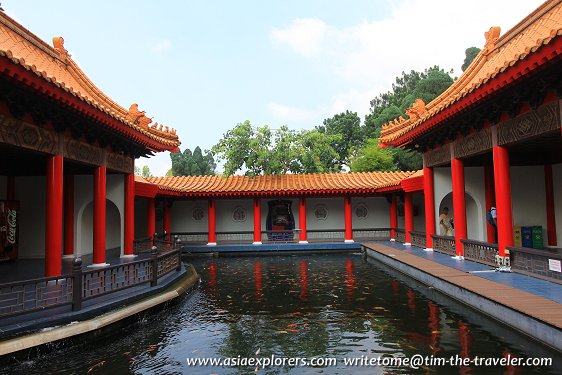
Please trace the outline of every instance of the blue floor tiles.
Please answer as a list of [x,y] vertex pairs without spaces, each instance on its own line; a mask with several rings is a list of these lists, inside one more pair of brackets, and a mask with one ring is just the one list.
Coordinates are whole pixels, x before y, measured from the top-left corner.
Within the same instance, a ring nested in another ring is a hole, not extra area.
[[[562,285],[525,275],[516,273],[494,272],[485,272],[481,273],[477,272],[472,275],[510,286],[557,302],[562,304]],[[468,260],[456,260],[449,255],[437,252],[427,252],[420,248],[415,246],[405,246],[400,242],[385,242],[386,245],[411,254],[434,261],[440,264],[466,272],[492,270],[493,267]]]

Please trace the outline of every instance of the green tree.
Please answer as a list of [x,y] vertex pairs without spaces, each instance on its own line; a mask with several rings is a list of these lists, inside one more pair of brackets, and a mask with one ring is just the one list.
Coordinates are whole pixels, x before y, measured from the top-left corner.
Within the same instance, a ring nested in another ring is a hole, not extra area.
[[378,139],[374,138],[370,138],[365,143],[364,147],[360,148],[351,159],[351,163],[350,167],[352,172],[390,171],[396,170],[396,166],[394,160],[394,156],[393,152],[387,148],[380,148],[378,144]]
[[334,137],[332,145],[333,149],[338,153],[338,161],[340,164],[349,164],[350,151],[352,147],[362,146],[364,142],[364,129],[361,125],[361,120],[357,113],[346,110],[347,111],[335,115],[331,118],[323,120],[323,126],[317,126],[316,129],[321,133],[325,133],[329,135],[338,135],[341,137]]
[[147,164],[142,167],[142,177],[148,178],[149,177],[153,177]]
[[481,50],[480,48],[474,47],[470,47],[465,50],[465,59],[461,67],[462,71],[465,71],[472,62],[476,57]]
[[297,173],[328,173],[341,171],[341,161],[338,154],[332,145],[336,144],[341,141],[342,136],[338,134],[333,135],[319,132],[316,128],[313,130],[302,130],[297,138],[295,147],[296,151],[296,159],[290,172]]
[[[403,72],[401,76],[396,78],[395,82],[392,86],[392,91],[381,94],[370,102],[371,105],[370,112],[365,118],[365,133],[368,138],[378,138],[383,124],[400,116],[406,117],[406,111],[418,97],[426,103],[430,102],[448,88],[454,81],[450,74],[453,72],[446,72],[438,66],[433,66],[421,72],[412,71],[408,73]],[[415,170],[422,168],[422,160],[421,155],[417,152],[389,147],[393,155],[394,166],[401,170]]]
[[171,175],[175,176],[191,176],[214,175],[216,166],[212,153],[206,150],[205,156],[198,145],[193,151],[187,149],[182,152],[175,153],[171,153],[170,156],[172,163]]

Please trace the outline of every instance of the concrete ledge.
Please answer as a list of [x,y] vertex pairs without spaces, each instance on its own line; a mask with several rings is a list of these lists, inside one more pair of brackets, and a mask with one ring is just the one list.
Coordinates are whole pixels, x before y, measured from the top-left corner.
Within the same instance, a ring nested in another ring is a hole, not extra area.
[[[559,351],[562,351],[562,329],[544,322],[522,312],[518,311],[486,297],[438,277],[394,258],[394,254],[384,254],[368,248],[364,248],[367,255],[368,256],[421,282],[489,316],[534,339]],[[399,253],[401,250],[394,250]]]
[[13,353],[88,333],[106,327],[137,314],[155,307],[181,296],[194,285],[200,279],[192,265],[189,265],[191,272],[186,274],[179,280],[165,290],[153,296],[144,299],[140,301],[83,321],[68,324],[51,329],[13,338],[5,341],[0,342],[0,356]]

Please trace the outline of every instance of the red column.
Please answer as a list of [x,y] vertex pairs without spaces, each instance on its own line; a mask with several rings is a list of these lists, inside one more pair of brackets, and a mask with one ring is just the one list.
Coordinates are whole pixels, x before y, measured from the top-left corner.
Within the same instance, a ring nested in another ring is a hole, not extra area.
[[[395,195],[391,195],[390,210],[390,227],[392,228],[396,228],[398,227],[397,206],[397,199]],[[391,241],[395,241],[395,231],[391,229]]]
[[[490,211],[491,207],[495,207],[495,197],[494,180],[494,176],[493,167],[487,164],[484,168],[485,197],[485,206],[486,212]],[[496,242],[494,227],[486,221],[487,242],[492,243]]]
[[552,169],[552,165],[544,165],[545,175],[545,184],[546,204],[547,224],[547,228],[548,246],[557,246],[556,222],[555,218],[554,191]]
[[343,242],[350,243],[355,242],[353,241],[352,224],[352,209],[351,198],[350,196],[346,196],[345,198],[344,196],[344,207],[345,229],[345,241]]
[[213,199],[211,197],[208,202],[208,244],[206,245],[213,246],[217,244],[216,235],[216,207]]
[[498,230],[498,251],[500,256],[505,256],[506,246],[512,246],[514,241],[513,232],[512,202],[511,195],[510,165],[509,160],[509,152],[504,146],[495,146],[493,149],[494,176],[496,195],[497,222]]
[[261,202],[260,198],[254,198],[254,230],[253,243],[254,245],[258,245],[262,244],[261,237]]
[[433,168],[426,167],[423,169],[424,175],[424,195],[425,215],[426,237],[426,250],[432,250],[433,248],[431,235],[436,233],[435,207],[434,188],[434,183]]
[[455,242],[456,254],[458,256],[463,256],[464,254],[462,240],[467,238],[466,208],[465,193],[464,162],[459,159],[451,159],[452,169],[452,184],[454,219]]
[[13,176],[8,176],[7,179],[7,192],[6,196],[7,200],[15,200],[15,177]]
[[94,212],[93,235],[93,265],[98,266],[107,265],[106,260],[106,166],[100,166],[94,168]]
[[124,256],[133,256],[134,227],[134,210],[135,188],[135,183],[134,174],[131,173],[124,176],[125,181],[124,188],[124,196]]
[[63,188],[64,196],[64,257],[67,258],[73,257],[74,253],[74,175],[65,175],[64,178],[64,190]]
[[152,239],[154,239],[155,230],[156,212],[155,203],[155,199],[153,198],[147,198],[146,202],[147,204],[147,236],[148,236]]
[[300,197],[299,200],[299,220],[300,232],[299,243],[308,243],[307,238],[307,233],[306,212],[306,198],[304,197]]
[[170,241],[171,235],[170,237],[171,227],[171,202],[170,202],[166,200],[163,203],[163,229],[166,233],[166,235],[165,240]]
[[61,264],[63,237],[62,239],[63,221],[63,158],[61,155],[47,156],[46,187],[46,217],[45,240],[45,277],[56,276],[60,276],[62,271],[62,262]]
[[411,245],[411,236],[410,231],[414,230],[413,214],[413,210],[412,193],[406,191],[405,196],[404,202],[405,224],[405,231],[406,241],[405,245]]

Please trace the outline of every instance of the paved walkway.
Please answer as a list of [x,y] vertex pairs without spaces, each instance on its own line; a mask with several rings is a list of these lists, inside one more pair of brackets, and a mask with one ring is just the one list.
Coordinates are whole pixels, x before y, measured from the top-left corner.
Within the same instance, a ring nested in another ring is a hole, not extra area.
[[470,273],[472,275],[509,286],[541,297],[549,299],[562,304],[562,285],[552,282],[517,273],[495,272],[493,267],[465,259],[463,260],[456,260],[449,255],[434,251],[428,252],[416,246],[405,246],[401,243],[388,241],[380,241],[381,244],[418,256],[461,271]]

